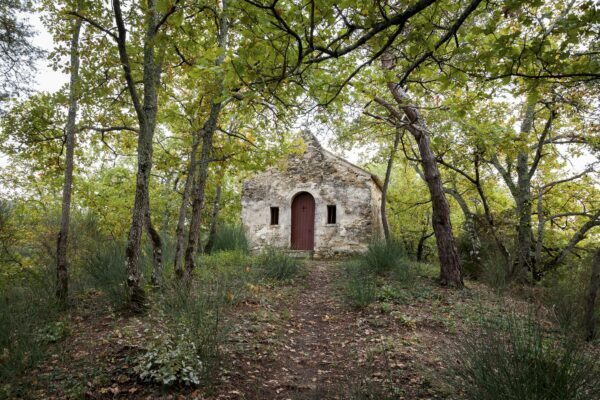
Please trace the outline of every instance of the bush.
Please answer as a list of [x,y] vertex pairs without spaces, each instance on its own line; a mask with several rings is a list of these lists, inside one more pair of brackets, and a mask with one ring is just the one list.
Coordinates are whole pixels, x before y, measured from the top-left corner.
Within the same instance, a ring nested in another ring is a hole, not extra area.
[[[58,318],[59,308],[54,298],[53,285],[48,285],[48,282],[54,282],[49,270],[42,269],[40,272],[24,274],[18,282],[5,282],[0,289],[0,381],[8,382],[14,376],[33,366],[43,356],[50,337],[53,333],[52,322]],[[57,335],[56,340],[61,339]]]
[[491,252],[486,255],[483,261],[481,271],[479,278],[482,282],[494,289],[501,290],[506,289],[509,283],[508,271],[506,269],[504,259],[496,252]]
[[219,225],[217,229],[216,234],[211,249],[208,249],[209,252],[214,252],[230,250],[236,250],[247,254],[249,249],[247,239],[243,227],[239,225]]
[[201,382],[205,367],[204,363],[199,355],[194,341],[189,334],[181,334],[177,336],[172,334],[159,334],[154,338],[146,352],[136,359],[136,364],[134,370],[141,380],[148,382],[160,384],[164,386],[170,386],[176,384],[180,384],[188,386],[198,386]]
[[110,302],[117,307],[122,307],[127,303],[128,297],[126,282],[125,253],[123,244],[112,241],[96,243],[96,247],[91,253],[87,262],[83,266],[83,271],[90,285],[106,294]]
[[345,297],[349,304],[356,308],[364,308],[376,300],[377,296],[377,288],[375,278],[368,269],[364,268],[362,263],[356,261],[350,262],[345,266],[344,285],[343,289]]
[[289,280],[300,274],[302,266],[302,262],[299,260],[290,256],[282,250],[273,248],[268,248],[262,252],[258,258],[258,269],[264,278],[283,281]]
[[255,268],[252,267],[253,259],[246,254],[240,251],[222,251],[207,255],[202,255],[199,261],[202,267],[197,270],[197,283],[221,297],[220,301],[224,303],[234,303],[244,299],[248,292],[248,284],[255,281],[257,278]]
[[376,274],[383,275],[393,272],[400,277],[406,273],[408,276],[409,263],[405,260],[407,260],[404,249],[400,243],[394,240],[390,241],[378,240],[370,244],[366,253],[359,258],[363,264]]
[[498,399],[559,400],[600,398],[600,388],[599,361],[587,353],[573,341],[548,337],[533,318],[519,319],[515,316],[483,322],[480,332],[475,333],[463,341],[458,352],[452,356],[458,360],[454,371],[463,381],[467,399],[487,400]]

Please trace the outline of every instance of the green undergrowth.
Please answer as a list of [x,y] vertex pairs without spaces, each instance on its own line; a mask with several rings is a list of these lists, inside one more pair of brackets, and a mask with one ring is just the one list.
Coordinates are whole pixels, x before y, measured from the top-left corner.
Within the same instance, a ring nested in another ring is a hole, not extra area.
[[448,378],[453,387],[461,387],[465,398],[475,400],[516,399],[545,400],[579,400],[600,398],[600,360],[584,347],[583,343],[566,336],[551,334],[544,328],[544,323],[532,315],[524,316],[512,313],[507,316],[498,313],[488,318],[482,318],[477,327],[458,343],[457,349],[449,355],[452,374]]
[[36,272],[30,271],[23,274],[20,280],[2,282],[0,289],[0,395],[10,393],[10,383],[12,379],[35,365],[45,355],[47,345],[62,339],[67,333],[67,327],[65,323],[59,321],[60,315],[60,309],[54,298],[54,293],[47,284],[53,277],[49,270],[43,269]]
[[303,265],[280,250],[270,249],[255,257],[248,255],[244,248],[226,251],[217,251],[200,256],[198,260],[198,268],[192,281],[188,282],[170,281],[157,296],[151,316],[159,327],[147,343],[145,351],[137,357],[134,368],[135,372],[142,381],[163,386],[207,386],[212,383],[222,361],[220,349],[226,339],[229,327],[225,316],[230,308],[254,295],[253,291],[262,283],[286,282],[299,276]]
[[412,261],[407,257],[401,244],[395,241],[374,241],[369,247],[366,253],[346,262],[343,267],[342,282],[342,292],[348,304],[355,308],[363,308],[378,300],[385,301],[400,299],[403,294],[402,289],[410,287],[421,268],[420,264]]

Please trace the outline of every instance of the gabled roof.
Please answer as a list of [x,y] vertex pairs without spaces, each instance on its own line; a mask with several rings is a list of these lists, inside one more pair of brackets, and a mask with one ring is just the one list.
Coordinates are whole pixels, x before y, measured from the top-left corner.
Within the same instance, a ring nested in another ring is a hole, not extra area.
[[313,148],[325,156],[331,158],[349,168],[357,172],[369,175],[379,189],[383,191],[383,183],[379,177],[371,172],[348,161],[323,148],[317,138],[308,130],[304,130],[302,133],[302,137],[308,146]]

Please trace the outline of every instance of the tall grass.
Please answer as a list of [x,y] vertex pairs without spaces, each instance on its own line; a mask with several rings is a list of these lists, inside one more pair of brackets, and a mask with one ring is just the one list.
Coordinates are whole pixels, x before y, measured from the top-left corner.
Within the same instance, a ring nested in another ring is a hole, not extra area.
[[376,300],[379,296],[381,290],[378,286],[378,280],[384,279],[389,283],[405,284],[412,281],[415,275],[413,264],[407,257],[403,246],[397,241],[390,241],[378,240],[371,243],[365,253],[346,263],[344,270],[342,289],[347,302],[354,308],[364,308]]
[[248,253],[248,242],[243,227],[239,225],[229,225],[225,224],[218,226],[212,247],[208,252],[214,252],[230,250],[234,250]]
[[125,247],[123,243],[110,241],[96,243],[96,248],[91,251],[88,260],[82,266],[83,277],[87,280],[88,285],[104,293],[111,304],[116,307],[121,307],[125,305],[127,301],[127,296],[125,258]]
[[53,285],[54,280],[50,270],[43,269],[38,271],[25,273],[19,281],[4,282],[0,290],[0,381],[7,382],[13,377],[21,373],[35,364],[44,355],[46,344],[42,334],[45,327],[59,316],[59,308],[54,298]]
[[346,299],[351,306],[355,308],[364,308],[376,300],[377,296],[377,288],[375,278],[364,266],[362,263],[356,261],[352,261],[347,263],[344,269],[344,284],[343,288]]
[[296,258],[292,257],[281,249],[271,248],[267,248],[257,258],[257,271],[263,277],[274,280],[285,281],[290,280],[299,275],[302,271],[303,263]]
[[459,361],[454,368],[455,375],[463,380],[466,399],[489,400],[503,399],[510,400],[579,400],[600,398],[600,361],[589,354],[574,341],[548,337],[535,319],[530,317],[523,319],[513,315],[482,322],[481,329],[463,340],[458,351],[452,357]]
[[248,293],[248,284],[256,279],[251,267],[251,261],[247,255],[240,251],[223,251],[212,254],[199,256],[200,267],[194,279],[190,282],[173,281],[161,291],[155,304],[155,317],[159,320],[157,325],[163,327],[149,344],[146,351],[138,358],[134,371],[144,380],[165,385],[181,384],[186,385],[206,385],[211,383],[221,361],[220,347],[224,341],[227,329],[223,315],[228,307],[246,297]]
[[375,274],[382,275],[392,272],[399,273],[403,269],[408,268],[408,264],[405,262],[407,258],[404,249],[400,243],[394,240],[389,241],[381,240],[376,240],[370,244],[366,253],[359,258],[360,261]]

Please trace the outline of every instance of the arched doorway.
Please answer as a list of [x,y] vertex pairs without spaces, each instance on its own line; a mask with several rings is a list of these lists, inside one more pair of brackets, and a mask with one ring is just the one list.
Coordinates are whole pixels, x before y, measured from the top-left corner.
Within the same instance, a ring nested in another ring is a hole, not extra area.
[[314,231],[315,209],[315,202],[313,196],[306,192],[302,192],[297,194],[292,201],[291,236],[291,249],[296,250],[314,250]]

